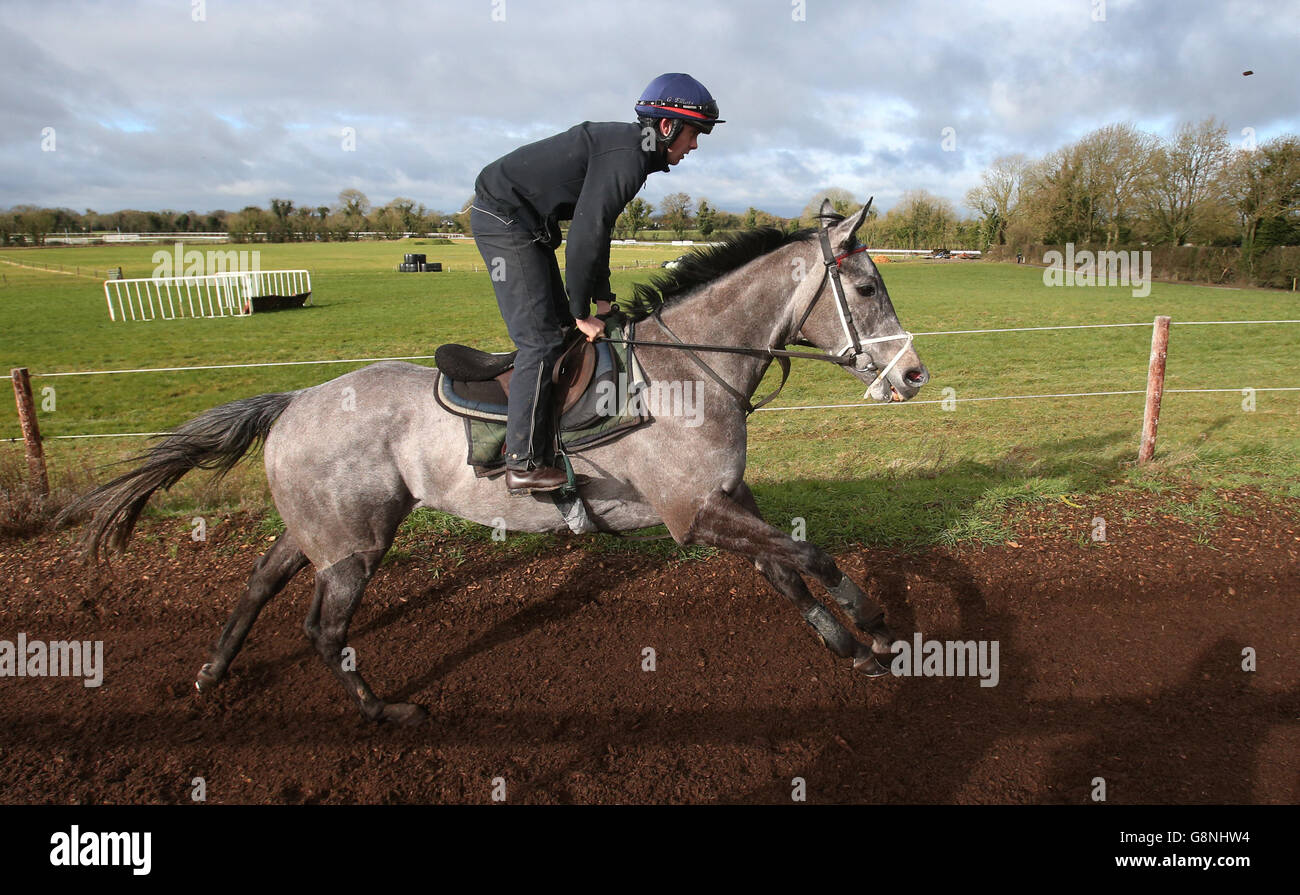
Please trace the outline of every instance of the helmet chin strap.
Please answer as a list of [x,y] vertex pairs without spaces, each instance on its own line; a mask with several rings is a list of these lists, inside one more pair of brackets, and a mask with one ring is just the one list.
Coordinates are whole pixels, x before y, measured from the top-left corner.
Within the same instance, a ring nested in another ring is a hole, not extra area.
[[[648,127],[653,130],[657,144],[661,146],[666,146],[672,143],[680,133],[686,123],[683,119],[669,118],[653,118],[642,116],[638,119],[644,127]],[[662,121],[669,121],[669,131],[665,136],[661,126]]]

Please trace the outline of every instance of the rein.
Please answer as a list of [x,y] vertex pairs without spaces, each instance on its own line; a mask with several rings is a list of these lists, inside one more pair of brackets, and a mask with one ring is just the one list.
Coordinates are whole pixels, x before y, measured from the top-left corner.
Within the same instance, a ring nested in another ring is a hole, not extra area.
[[[830,244],[829,231],[825,226],[819,233],[819,237],[826,274],[793,331],[797,337],[824,291],[827,281],[831,282],[837,302],[837,309],[847,343],[836,352],[818,352],[794,351],[772,347],[763,348],[683,342],[671,329],[661,317],[662,306],[656,308],[650,315],[673,342],[661,342],[627,339],[611,339],[607,341],[635,346],[678,349],[686,351],[689,357],[716,383],[735,398],[739,406],[748,415],[776,398],[784,388],[790,372],[790,357],[827,362],[865,372],[878,370],[863,346],[888,341],[905,340],[892,359],[867,388],[867,393],[882,378],[890,373],[914,339],[909,332],[863,340],[858,337],[855,322],[840,279],[839,268],[845,258],[866,250],[864,245],[836,257]],[[739,354],[753,357],[775,359],[781,367],[781,381],[777,388],[756,403],[751,402],[750,397],[729,384],[698,355],[696,351]],[[864,353],[868,355],[866,366],[859,366],[858,360]]]

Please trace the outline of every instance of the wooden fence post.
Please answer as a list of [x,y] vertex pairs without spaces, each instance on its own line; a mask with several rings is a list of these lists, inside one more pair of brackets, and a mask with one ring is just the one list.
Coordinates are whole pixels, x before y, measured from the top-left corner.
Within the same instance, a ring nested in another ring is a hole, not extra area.
[[31,486],[41,497],[49,494],[48,479],[29,376],[28,368],[12,368],[11,373],[19,419],[24,439]]
[[1154,321],[1144,416],[1138,460],[1139,464],[1144,464],[1150,461],[1154,456],[1164,384],[1171,316],[1157,316]]

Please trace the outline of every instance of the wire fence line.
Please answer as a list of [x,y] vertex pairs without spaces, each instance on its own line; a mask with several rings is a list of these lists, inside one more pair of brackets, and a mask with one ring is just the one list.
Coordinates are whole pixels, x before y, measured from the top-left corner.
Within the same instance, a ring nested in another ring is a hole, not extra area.
[[[1146,389],[1094,392],[1043,394],[1004,396],[984,396],[980,397],[915,400],[900,402],[867,402],[844,404],[787,406],[758,408],[755,412],[861,408],[954,403],[970,403],[1015,400],[1073,398],[1104,396],[1145,395]],[[1248,390],[1256,392],[1300,391],[1300,386],[1294,387],[1257,387],[1202,389],[1182,389],[1164,388],[1162,394],[1183,393],[1241,393]]]
[[[948,335],[1045,331],[1054,330],[1139,327],[1149,328],[1153,325],[1149,322],[1094,324],[993,329],[922,332],[913,333],[915,337]],[[1239,325],[1300,323],[1300,320],[1249,320],[1245,321],[1171,321],[1171,325]]]
[[0,263],[26,269],[71,276],[85,277],[93,279],[105,279],[109,277],[109,271],[96,269],[87,267],[85,268],[75,265],[70,269],[58,264],[53,265],[36,262],[26,263],[5,259],[0,259]]
[[[142,373],[178,372],[248,368],[357,363],[366,363],[386,361],[434,359],[434,355],[358,358],[230,364],[108,370],[32,373],[30,377],[51,377],[111,375]],[[4,375],[3,379],[12,379],[11,375]]]
[[[772,412],[883,407],[901,404],[924,405],[1043,399],[1065,399],[1110,396],[1145,395],[1146,390],[1118,390],[1112,391],[995,396],[957,397],[900,402],[861,402],[844,404],[796,405],[759,408],[757,412]],[[433,359],[434,355],[401,356],[272,362],[85,371],[68,371],[30,374],[31,378],[197,371],[249,368],[423,360]],[[998,333],[1141,327],[1152,327],[1148,322],[1091,324],[928,332],[912,333],[916,337]],[[1281,392],[1300,391],[1300,387],[1244,387],[1238,388],[1189,389],[1163,388],[1164,394],[1179,394],[1245,392]],[[134,432],[45,436],[42,440],[166,436],[169,432]],[[1300,320],[1192,321],[1172,321],[1172,325],[1242,325],[1297,324]],[[7,442],[22,441],[21,437],[0,438]],[[12,375],[3,375],[3,379],[12,379]]]
[[[400,356],[248,363],[103,370],[30,373],[31,377],[57,377],[195,371],[269,367],[421,360],[433,359],[435,355],[415,355],[411,356]],[[1065,330],[1140,327],[1151,328],[1151,322],[1092,324],[971,330],[919,332],[913,333],[914,337]],[[1300,323],[1299,319],[1295,320],[1190,321],[1173,321],[1171,325],[1230,325],[1293,324]],[[1,378],[10,380],[11,375],[5,374]]]
[[[842,404],[800,405],[758,408],[755,412],[768,412],[895,407],[901,406],[992,402],[997,401],[1044,399],[1066,399],[1105,396],[1122,396],[1145,395],[1145,389],[1071,393],[1061,393],[933,399],[898,402],[863,402]],[[1165,388],[1163,394],[1235,393],[1252,392],[1287,392],[1300,391],[1300,386],[1294,387],[1259,387],[1192,389]],[[44,436],[42,440],[135,437],[160,437],[174,434],[170,432],[129,432],[123,433],[85,434]],[[0,441],[11,442],[23,441],[22,437],[9,437]]]

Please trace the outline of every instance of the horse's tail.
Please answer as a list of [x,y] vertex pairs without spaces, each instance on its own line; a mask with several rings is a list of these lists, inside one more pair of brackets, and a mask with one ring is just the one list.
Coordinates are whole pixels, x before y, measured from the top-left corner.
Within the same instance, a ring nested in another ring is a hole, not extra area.
[[111,550],[123,552],[138,518],[153,492],[160,488],[167,490],[193,468],[213,469],[223,476],[258,442],[265,439],[271,427],[298,393],[291,392],[266,394],[239,400],[213,408],[175,429],[160,442],[143,453],[124,462],[141,462],[139,466],[84,495],[62,510],[52,524],[56,527],[88,513],[94,513],[82,540],[87,559],[98,559],[102,543],[106,541]]

